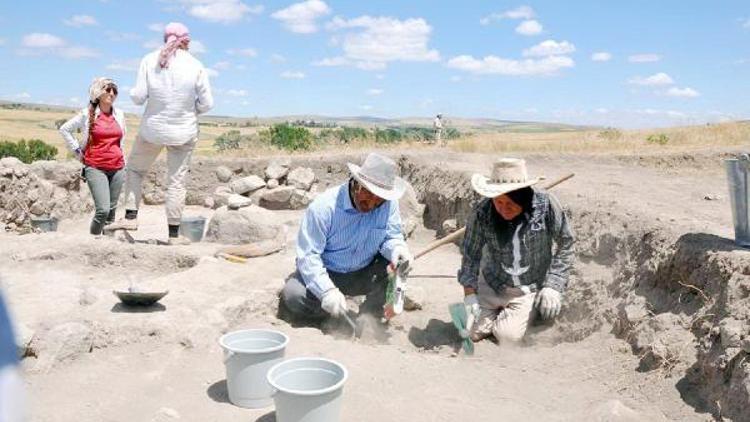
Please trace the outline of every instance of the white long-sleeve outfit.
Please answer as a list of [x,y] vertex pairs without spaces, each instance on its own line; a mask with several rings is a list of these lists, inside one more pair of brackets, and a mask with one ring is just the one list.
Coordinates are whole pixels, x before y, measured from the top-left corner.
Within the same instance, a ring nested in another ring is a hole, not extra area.
[[180,223],[186,193],[185,180],[193,150],[196,144],[199,132],[198,115],[206,112],[212,108],[213,102],[207,71],[202,64],[187,51],[178,49],[167,68],[161,68],[159,64],[159,50],[147,54],[141,62],[135,86],[130,91],[131,98],[136,105],[145,105],[139,133],[128,160],[126,188],[126,209],[134,210],[139,208],[142,196],[142,181],[163,147],[167,149],[167,173],[165,203],[168,223],[174,225]]
[[[74,153],[78,150],[85,151],[88,142],[89,122],[89,110],[87,106],[81,110],[73,117],[67,121],[60,127],[59,132],[65,140],[67,148]],[[120,149],[124,152],[124,140],[126,133],[125,115],[119,108],[113,107],[113,117],[120,127],[122,131],[122,137],[120,140]],[[80,128],[81,138],[79,141],[74,134]],[[97,106],[95,113],[95,119],[100,115],[101,111]]]
[[168,68],[160,68],[159,63],[159,50],[155,51],[145,56],[141,62],[135,86],[130,91],[131,98],[136,105],[146,104],[138,136],[147,142],[164,145],[181,145],[195,141],[198,135],[198,115],[206,112],[213,107],[213,102],[208,75],[202,63],[185,50],[178,49]]

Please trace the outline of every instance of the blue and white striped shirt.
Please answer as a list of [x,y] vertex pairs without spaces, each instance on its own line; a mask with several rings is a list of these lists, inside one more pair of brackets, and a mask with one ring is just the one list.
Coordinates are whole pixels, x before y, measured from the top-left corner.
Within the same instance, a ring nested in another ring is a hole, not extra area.
[[342,273],[347,273],[359,270],[370,264],[378,252],[391,262],[395,246],[406,244],[402,233],[398,201],[387,201],[377,208],[367,213],[359,212],[353,205],[349,195],[349,182],[336,187],[330,188],[319,196],[309,205],[302,220],[298,236],[296,265],[305,285],[319,299],[326,291],[335,287],[326,270]]

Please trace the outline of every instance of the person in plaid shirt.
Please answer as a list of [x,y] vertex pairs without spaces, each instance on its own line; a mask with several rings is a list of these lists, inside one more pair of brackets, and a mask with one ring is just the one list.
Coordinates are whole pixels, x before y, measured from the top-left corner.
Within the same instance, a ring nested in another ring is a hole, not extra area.
[[467,328],[473,342],[493,335],[500,341],[521,341],[537,311],[544,320],[554,319],[560,312],[562,295],[567,284],[574,259],[574,238],[566,216],[558,200],[550,194],[533,188],[542,178],[528,179],[525,160],[505,158],[494,163],[491,178],[476,174],[472,178],[472,186],[476,192],[485,197],[474,209],[467,222],[462,248],[463,258],[457,279],[464,289],[464,303],[468,317]]

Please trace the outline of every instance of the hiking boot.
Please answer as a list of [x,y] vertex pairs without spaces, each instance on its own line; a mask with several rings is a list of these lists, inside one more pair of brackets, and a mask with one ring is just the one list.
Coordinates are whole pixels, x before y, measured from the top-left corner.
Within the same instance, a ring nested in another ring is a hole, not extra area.
[[168,245],[173,246],[186,245],[190,245],[191,241],[186,237],[182,236],[177,236],[179,237],[169,237],[168,240]]
[[128,219],[122,218],[112,223],[108,224],[104,226],[103,231],[113,231],[120,230],[133,231],[137,231],[138,227],[137,219]]

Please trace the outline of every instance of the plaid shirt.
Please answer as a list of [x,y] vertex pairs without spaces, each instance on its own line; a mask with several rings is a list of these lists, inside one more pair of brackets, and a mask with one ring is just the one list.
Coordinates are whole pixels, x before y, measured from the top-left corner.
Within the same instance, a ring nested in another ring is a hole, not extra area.
[[[558,200],[550,194],[535,190],[532,202],[532,210],[524,214],[523,218],[510,222],[509,235],[502,236],[495,225],[496,216],[492,199],[488,198],[481,201],[473,211],[468,220],[462,248],[463,255],[461,268],[458,273],[458,282],[465,287],[477,288],[480,268],[485,281],[497,292],[509,286],[527,285],[534,290],[548,287],[563,292],[567,284],[570,270],[574,260],[574,239],[565,214]],[[528,267],[527,271],[517,277],[517,283],[505,269],[513,268],[513,252],[512,239],[518,225],[522,225],[518,235],[520,242],[520,267]],[[553,253],[553,241],[557,246],[557,250]]]

